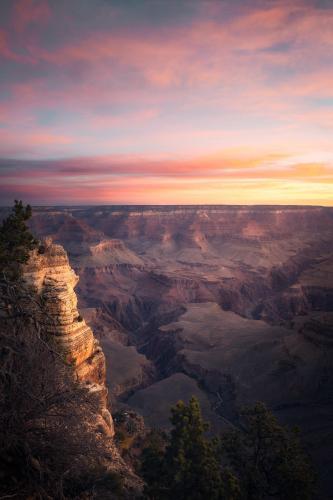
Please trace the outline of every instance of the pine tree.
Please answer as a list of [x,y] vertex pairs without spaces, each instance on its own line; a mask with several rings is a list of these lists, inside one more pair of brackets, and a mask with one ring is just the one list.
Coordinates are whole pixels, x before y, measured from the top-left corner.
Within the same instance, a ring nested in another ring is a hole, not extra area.
[[165,460],[165,452],[166,440],[162,433],[157,431],[152,431],[148,439],[148,446],[143,451],[141,457],[141,467],[140,472],[146,483],[144,490],[145,497],[151,500],[165,500],[169,498],[169,488],[166,480],[169,475],[167,466]]
[[244,431],[235,431],[227,433],[222,437],[222,453],[230,462],[234,473],[239,479],[241,487],[242,498],[248,500],[259,500],[269,498],[276,498],[280,500],[309,500],[313,498],[315,479],[314,473],[308,459],[301,446],[297,430],[290,430],[280,425],[277,419],[266,407],[263,403],[257,403],[252,407],[245,409],[243,415]]
[[7,279],[15,279],[20,275],[21,265],[27,261],[29,257],[29,252],[36,247],[38,243],[27,227],[26,222],[32,215],[32,211],[30,205],[24,206],[22,202],[15,200],[15,204],[10,215],[3,221],[0,230],[0,272],[5,274]]
[[[171,409],[171,417],[172,429],[167,441],[167,445],[164,453],[151,447],[149,451],[143,457],[143,475],[148,484],[147,492],[149,498],[187,500],[233,500],[238,498],[238,485],[237,480],[231,473],[223,470],[220,464],[217,451],[217,441],[206,439],[205,434],[208,429],[208,424],[203,420],[198,400],[192,397],[188,405],[181,401]],[[160,473],[151,474],[148,466],[154,462],[160,465]]]
[[170,471],[172,475],[171,495],[175,498],[184,499],[194,499],[209,498],[213,500],[222,497],[223,489],[220,466],[217,460],[214,451],[214,444],[205,438],[204,434],[208,429],[208,424],[203,421],[198,400],[195,398],[191,398],[188,407],[181,401],[172,409],[171,423],[173,424],[169,446],[166,452],[167,463],[170,465]]

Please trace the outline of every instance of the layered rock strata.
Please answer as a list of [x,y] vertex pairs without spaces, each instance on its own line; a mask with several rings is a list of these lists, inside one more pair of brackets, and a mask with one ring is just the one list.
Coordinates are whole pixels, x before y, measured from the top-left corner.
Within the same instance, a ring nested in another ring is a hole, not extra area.
[[108,435],[114,435],[112,418],[107,408],[107,389],[105,383],[106,372],[105,365],[105,356],[91,329],[79,313],[77,306],[77,297],[74,289],[79,280],[73,269],[70,267],[67,254],[61,245],[53,244],[50,239],[46,239],[38,250],[33,251],[24,269],[24,278],[27,283],[41,299],[42,305],[42,321],[47,332],[58,347],[59,352],[63,354],[67,362],[72,363],[79,381],[86,384],[91,390],[100,392],[101,398],[101,413],[104,430]]

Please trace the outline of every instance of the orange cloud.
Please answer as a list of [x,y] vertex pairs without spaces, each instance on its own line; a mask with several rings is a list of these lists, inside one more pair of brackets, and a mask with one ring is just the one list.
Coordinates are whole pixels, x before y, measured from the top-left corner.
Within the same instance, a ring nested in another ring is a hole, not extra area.
[[333,181],[333,164],[325,163],[300,163],[288,155],[268,154],[254,157],[241,150],[234,150],[207,157],[178,160],[123,156],[45,161],[28,161],[4,160],[0,163],[3,190],[21,196],[24,192],[26,199],[43,201],[44,192],[49,193],[49,202],[76,203],[144,203],[214,203],[249,204],[253,203],[318,204],[331,205],[333,201],[332,185]]

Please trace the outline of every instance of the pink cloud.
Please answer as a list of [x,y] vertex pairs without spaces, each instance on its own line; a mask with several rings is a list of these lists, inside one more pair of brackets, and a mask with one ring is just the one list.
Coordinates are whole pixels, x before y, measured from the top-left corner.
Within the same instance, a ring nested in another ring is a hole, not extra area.
[[32,153],[37,149],[42,149],[51,147],[61,151],[63,147],[72,143],[73,139],[69,136],[62,134],[57,134],[52,131],[48,131],[47,129],[40,129],[28,130],[20,133],[20,141],[18,146],[17,136],[17,132],[0,128],[0,134],[1,154],[4,156],[11,156],[19,151],[21,151],[28,155]]
[[[32,160],[28,161],[2,160],[3,171],[2,179],[13,184],[20,183],[22,179],[22,172],[29,171],[29,178],[39,179],[40,183],[49,182],[51,178],[56,182],[83,186],[87,184],[104,185],[109,184],[113,185],[126,182],[128,186],[145,185],[147,180],[159,183],[170,182],[176,183],[197,182],[212,180],[218,181],[242,179],[278,179],[282,180],[295,179],[312,182],[313,178],[323,183],[333,179],[333,157],[325,162],[305,162],[296,157],[280,154],[268,154],[254,155],[251,151],[234,149],[223,151],[214,155],[204,157],[190,157],[182,159],[151,158],[142,156],[114,156],[90,158],[78,158],[62,160]],[[54,138],[45,137],[46,142]]]
[[8,39],[8,35],[7,31],[3,30],[0,30],[0,58],[8,59],[9,60],[24,63],[31,63],[33,62],[33,58],[28,55],[19,54],[10,48],[10,45]]
[[[163,87],[195,82],[216,82],[230,79],[231,74],[243,74],[243,65],[248,72],[254,64],[255,68],[250,74],[257,72],[263,64],[278,65],[299,65],[307,59],[309,51],[314,54],[325,45],[332,47],[332,31],[333,15],[329,11],[324,13],[316,9],[299,5],[292,6],[284,3],[279,5],[244,13],[229,22],[205,21],[196,20],[191,24],[148,35],[140,33],[93,33],[72,43],[49,50],[33,44],[28,46],[31,55],[37,59],[62,66],[78,61],[91,64],[96,68],[114,62],[137,69],[150,84]],[[285,51],[274,50],[274,46],[290,43],[290,49]],[[238,66],[228,63],[238,61]]]
[[7,33],[3,30],[1,30],[0,33],[0,55],[5,58],[10,59],[16,59],[16,57],[14,53],[10,50],[7,42]]
[[45,24],[50,19],[51,13],[48,2],[44,0],[16,0],[13,11],[13,18],[12,22],[15,30],[18,32],[22,32],[32,23],[39,23]]
[[135,124],[141,124],[151,120],[157,117],[159,113],[157,109],[145,109],[147,110],[136,111],[138,112],[125,113],[118,115],[100,115],[92,117],[90,121],[90,127],[98,129],[103,129],[106,127],[127,127],[132,126]]
[[[317,78],[316,61],[317,52],[326,44],[332,46],[333,15],[329,11],[324,14],[320,11],[297,3],[293,7],[284,2],[279,4],[274,3],[271,7],[251,11],[241,10],[239,16],[227,22],[207,21],[196,20],[191,24],[147,34],[115,32],[111,33],[95,32],[53,49],[46,49],[40,43],[28,41],[25,47],[32,62],[39,61],[62,67],[78,63],[87,65],[89,75],[81,84],[78,80],[73,87],[69,81],[66,88],[44,89],[49,99],[62,97],[68,101],[81,99],[86,102],[111,98],[110,83],[114,85],[117,96],[121,93],[119,82],[115,77],[116,73],[134,69],[147,85],[158,89],[188,87],[213,87],[223,85],[224,95],[228,92],[236,93],[242,88],[246,91],[250,102],[252,88],[268,92],[270,88],[278,96],[283,91],[288,92],[294,86],[293,95],[304,95],[303,82],[308,89],[307,94],[318,91],[316,84],[311,91],[311,82]],[[302,76],[291,76],[285,84],[266,80],[273,66],[292,69],[301,68]],[[49,14],[44,4],[38,4],[32,13],[23,15],[24,19],[45,19]],[[276,45],[290,43],[289,50],[270,50]],[[25,0],[19,10],[26,12],[29,1]],[[42,99],[44,94],[37,87],[36,91]],[[131,89],[122,92],[130,97]],[[128,77],[127,86],[133,77]]]

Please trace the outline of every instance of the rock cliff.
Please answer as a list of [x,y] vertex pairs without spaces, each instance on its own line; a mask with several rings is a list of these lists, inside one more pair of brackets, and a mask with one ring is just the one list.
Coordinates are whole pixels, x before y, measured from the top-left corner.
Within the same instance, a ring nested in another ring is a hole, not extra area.
[[67,254],[61,245],[53,244],[50,239],[46,239],[38,250],[33,251],[29,260],[24,269],[24,278],[26,282],[42,300],[43,308],[41,320],[44,324],[46,330],[58,347],[59,352],[63,354],[67,362],[72,363],[79,381],[86,384],[91,390],[100,392],[101,398],[101,420],[98,424],[103,426],[104,432],[110,436],[114,434],[112,417],[107,408],[107,389],[105,383],[106,370],[105,365],[105,356],[91,329],[79,313],[77,306],[77,297],[74,289],[79,280],[73,269],[70,267]]

